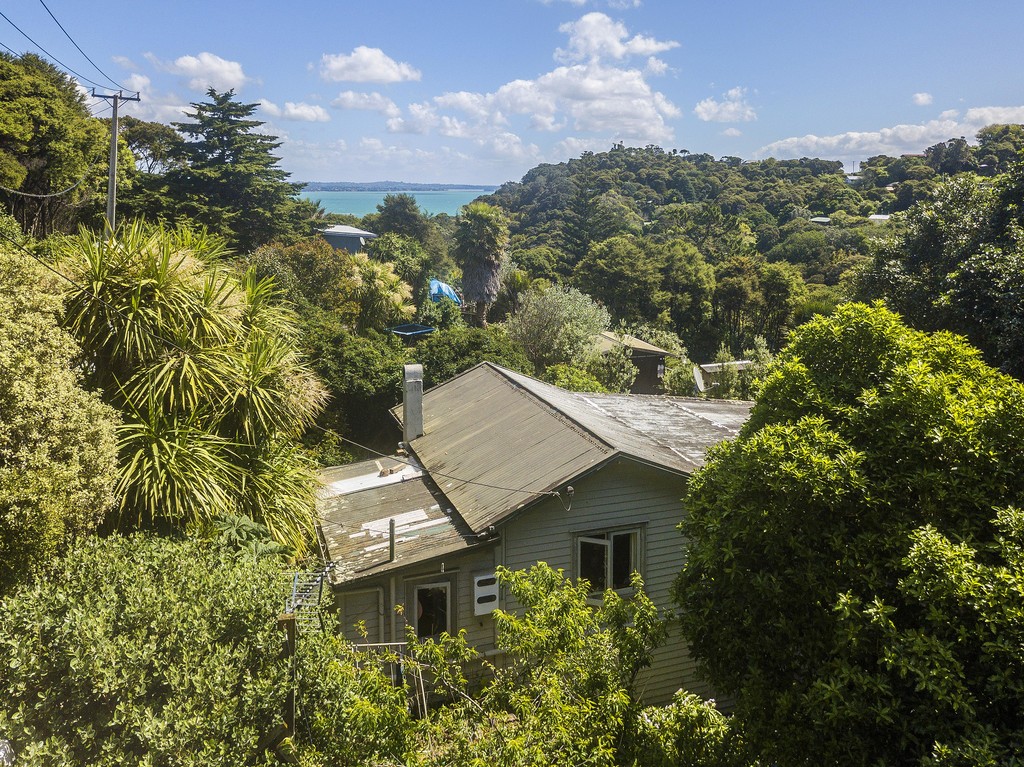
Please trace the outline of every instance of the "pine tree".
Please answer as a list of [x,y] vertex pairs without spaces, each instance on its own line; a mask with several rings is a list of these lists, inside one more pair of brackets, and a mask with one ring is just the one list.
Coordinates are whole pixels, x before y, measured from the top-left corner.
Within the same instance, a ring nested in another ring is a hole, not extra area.
[[277,165],[279,158],[272,153],[281,145],[278,137],[254,132],[264,123],[250,118],[259,104],[244,104],[236,101],[233,89],[221,94],[210,87],[207,102],[192,103],[191,122],[171,123],[187,139],[177,150],[179,165],[165,176],[167,191],[176,217],[186,217],[205,226],[213,233],[225,236],[233,246],[245,252],[274,239],[287,239],[298,232],[313,206],[295,197],[303,185],[288,182],[289,174]]

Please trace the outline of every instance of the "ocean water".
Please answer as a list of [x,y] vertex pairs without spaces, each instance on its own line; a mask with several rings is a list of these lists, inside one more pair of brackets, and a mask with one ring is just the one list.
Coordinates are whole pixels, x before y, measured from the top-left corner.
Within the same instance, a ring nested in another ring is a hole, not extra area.
[[445,213],[454,216],[458,214],[461,208],[487,192],[479,190],[448,190],[446,191],[384,191],[376,192],[354,191],[304,191],[300,193],[301,197],[319,202],[326,212],[348,214],[359,216],[377,212],[377,205],[382,203],[386,195],[402,193],[415,197],[421,210],[429,214]]

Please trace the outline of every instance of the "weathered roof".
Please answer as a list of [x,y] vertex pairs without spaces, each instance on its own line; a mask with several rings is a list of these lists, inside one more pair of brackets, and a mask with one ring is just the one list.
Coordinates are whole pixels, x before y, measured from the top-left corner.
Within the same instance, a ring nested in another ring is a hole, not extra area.
[[628,457],[679,473],[689,473],[703,465],[705,449],[737,433],[752,403],[643,395],[573,393],[488,363],[483,363],[424,393],[424,435],[412,440],[411,449],[470,529],[479,533],[543,496],[616,457]]
[[[478,541],[446,504],[442,496],[432,490],[428,478],[419,466],[407,459],[388,457],[327,469],[321,472],[322,486],[317,503],[318,515],[330,558],[336,564],[331,577],[334,584],[346,583],[476,545]],[[390,522],[395,519],[395,558],[390,560]]]

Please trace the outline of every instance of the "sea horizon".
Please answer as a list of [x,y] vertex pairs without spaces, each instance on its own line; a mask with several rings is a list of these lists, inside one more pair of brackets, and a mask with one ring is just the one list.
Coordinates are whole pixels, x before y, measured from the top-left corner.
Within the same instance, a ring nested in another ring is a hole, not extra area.
[[458,215],[461,208],[479,197],[490,193],[498,187],[480,188],[453,188],[443,190],[422,191],[398,188],[368,191],[338,190],[303,190],[298,194],[301,198],[319,202],[326,212],[352,215],[360,217],[377,212],[377,208],[388,194],[407,194],[415,198],[420,209],[426,214],[435,215],[443,213],[452,216]]

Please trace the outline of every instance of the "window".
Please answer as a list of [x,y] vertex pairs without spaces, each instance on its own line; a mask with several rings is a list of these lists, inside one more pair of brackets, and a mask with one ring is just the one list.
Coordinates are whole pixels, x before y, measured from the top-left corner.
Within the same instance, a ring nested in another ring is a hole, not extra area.
[[422,638],[436,637],[445,632],[451,632],[450,615],[450,609],[451,605],[449,583],[445,582],[416,585],[413,590],[413,602],[415,607],[414,624],[417,637]]
[[617,590],[629,587],[632,573],[639,570],[639,531],[634,529],[581,535],[577,539],[576,563],[577,577],[589,581],[593,593],[600,593],[609,588]]

